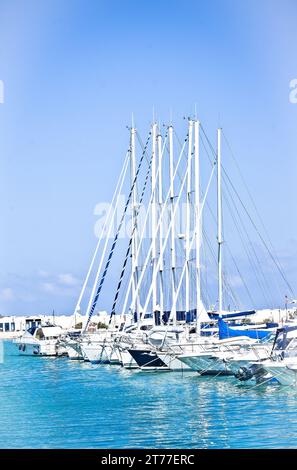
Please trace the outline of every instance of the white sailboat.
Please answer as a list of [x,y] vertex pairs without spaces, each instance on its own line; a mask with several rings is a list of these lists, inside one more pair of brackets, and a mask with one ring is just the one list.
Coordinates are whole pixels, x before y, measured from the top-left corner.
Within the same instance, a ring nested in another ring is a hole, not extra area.
[[[216,170],[217,176],[217,247],[218,305],[216,313],[221,318],[227,313],[223,311],[223,290],[224,282],[222,266],[223,235],[222,230],[221,144],[222,128],[217,131],[217,150],[211,162],[211,171],[203,196],[200,195],[200,122],[196,119],[189,118],[187,135],[180,149],[176,163],[174,156],[174,129],[171,123],[166,129],[165,135],[161,135],[161,126],[153,122],[146,144],[142,148],[141,157],[136,165],[136,140],[139,136],[133,121],[130,131],[130,145],[107,218],[75,309],[75,314],[80,310],[82,299],[99,255],[100,257],[84,318],[83,333],[77,341],[69,340],[68,347],[74,350],[73,356],[78,356],[95,363],[119,363],[128,368],[140,367],[144,370],[180,370],[189,369],[205,373],[233,373],[236,360],[246,360],[256,353],[262,357],[267,351],[266,346],[254,346],[256,341],[248,338],[242,329],[242,336],[220,340],[216,335],[209,337],[204,336],[207,331],[216,333],[215,320],[211,320],[207,313],[202,300],[201,271],[202,217],[213,178]],[[130,208],[131,234],[110,314],[110,324],[106,330],[91,332],[89,327],[100,297],[120,233]],[[118,202],[130,164],[130,185],[129,194],[117,228],[116,234],[108,251],[111,229],[115,221]],[[178,209],[185,203],[185,226],[178,232]],[[122,319],[120,329],[115,329],[112,321],[117,313]],[[144,218],[140,218],[140,209],[146,197],[147,203]],[[132,326],[124,320],[128,312],[135,322]],[[147,168],[141,182],[140,174],[146,158]],[[120,312],[116,312],[120,296],[122,304]],[[147,196],[148,180],[152,188]],[[104,247],[98,248],[105,235]],[[151,151],[149,155],[148,144],[151,139]],[[148,226],[150,235],[148,244],[147,236]],[[204,328],[211,323],[213,328]],[[123,289],[123,278],[127,283]]]

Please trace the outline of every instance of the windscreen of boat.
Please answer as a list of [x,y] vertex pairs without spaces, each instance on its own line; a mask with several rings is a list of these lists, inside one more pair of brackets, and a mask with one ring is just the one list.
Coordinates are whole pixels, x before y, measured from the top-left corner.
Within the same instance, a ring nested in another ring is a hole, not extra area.
[[282,334],[278,336],[275,341],[274,349],[278,350],[282,350],[287,349],[293,338],[288,338],[286,334]]
[[39,328],[35,335],[36,339],[41,340],[45,339],[44,338],[44,334],[42,328]]
[[32,326],[34,327],[30,327],[27,331],[29,333],[33,336],[37,328],[36,326]]

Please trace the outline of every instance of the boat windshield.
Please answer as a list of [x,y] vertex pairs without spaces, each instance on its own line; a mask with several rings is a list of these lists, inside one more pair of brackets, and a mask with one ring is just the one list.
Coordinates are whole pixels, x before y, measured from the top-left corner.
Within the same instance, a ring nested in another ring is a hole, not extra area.
[[34,327],[30,327],[27,331],[29,333],[33,336],[37,328],[36,326],[32,326]]
[[36,333],[35,337],[40,340],[44,339],[45,338],[42,328],[39,328],[37,332]]
[[281,350],[287,349],[289,346],[293,338],[287,338],[287,336],[285,335],[281,335],[276,339],[274,349]]

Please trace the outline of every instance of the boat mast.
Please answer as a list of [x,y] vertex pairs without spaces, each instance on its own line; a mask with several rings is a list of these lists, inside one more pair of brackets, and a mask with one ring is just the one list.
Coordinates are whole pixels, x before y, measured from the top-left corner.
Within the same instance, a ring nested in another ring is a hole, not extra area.
[[117,208],[119,198],[128,167],[129,161],[129,150],[125,157],[124,163],[114,192],[110,206],[101,231],[101,234],[98,240],[92,259],[86,276],[78,299],[75,307],[73,315],[74,321],[74,327],[77,322],[77,315],[80,314],[81,309],[81,305],[82,299],[86,290],[87,285],[96,260],[99,249],[109,223],[111,227],[113,222],[115,212],[114,211],[114,203]]
[[[120,200],[120,196],[124,183],[129,164],[129,150],[126,156],[122,174],[120,178],[110,206],[109,211],[104,224],[91,264],[82,291],[83,291],[86,287],[89,276],[90,276],[92,267],[95,261],[96,255],[100,245],[101,239],[105,238],[105,242],[102,250],[100,259],[92,289],[85,315],[83,332],[85,330],[89,321],[89,314],[90,314],[96,290],[104,260],[107,250],[109,239],[111,235],[111,231],[114,225],[115,218],[118,208]],[[79,301],[81,301],[82,296],[83,292],[82,292]],[[113,201],[115,201],[115,204],[113,208]]]
[[160,322],[164,311],[164,289],[163,280],[164,260],[162,251],[163,233],[163,221],[162,217],[163,211],[163,199],[162,176],[163,178],[162,171],[162,137],[160,133],[160,125],[159,127],[157,139],[158,157],[158,201],[160,222],[159,233],[159,254],[160,258],[159,271],[159,283],[160,317]]
[[[138,321],[139,309],[139,294],[135,295],[136,293],[136,288],[138,280],[138,260],[136,255],[137,253],[137,245],[138,237],[136,221],[137,215],[137,186],[135,183],[133,190],[131,202],[132,214],[131,220],[133,233],[132,238],[131,252],[132,274],[132,296],[135,301],[132,306],[133,316],[136,313],[137,322]],[[130,148],[130,168],[131,186],[135,180],[136,172],[136,150],[135,141],[136,129],[134,125],[134,120],[132,115],[131,139]]]
[[190,118],[189,122],[188,135],[188,146],[187,169],[187,178],[186,201],[186,231],[185,240],[186,244],[185,249],[185,257],[186,271],[185,275],[186,291],[186,316],[190,310],[190,240],[191,218],[191,211],[190,213],[191,205],[191,194],[192,188],[191,182],[192,176],[191,172],[192,160],[192,138],[193,122]]
[[196,332],[199,333],[200,331],[200,324],[201,302],[201,295],[200,272],[200,256],[201,234],[201,225],[200,202],[200,187],[199,148],[199,138],[200,122],[196,120],[194,122],[194,157],[195,179],[195,203],[196,225],[195,229],[196,261]]
[[[173,169],[174,162],[173,143],[173,127],[171,124],[169,127],[169,165],[170,187],[170,219],[173,220],[174,218],[174,179],[173,174],[174,176]],[[172,221],[171,230],[171,283],[172,299],[174,298],[176,286],[176,262],[175,239],[175,225]],[[175,314],[173,318],[173,324],[176,325],[176,308],[175,310]]]
[[218,253],[218,312],[220,316],[222,313],[222,242],[223,244],[222,235],[222,203],[221,180],[221,133],[222,129],[220,127],[217,132],[217,227],[218,233],[217,231]]
[[157,229],[156,210],[156,138],[157,124],[153,122],[152,131],[152,169],[151,180],[152,192],[151,223],[152,253],[151,251],[152,269],[152,310],[154,316],[157,305],[157,287],[156,280],[154,276],[155,268],[157,260],[156,247],[156,233]]

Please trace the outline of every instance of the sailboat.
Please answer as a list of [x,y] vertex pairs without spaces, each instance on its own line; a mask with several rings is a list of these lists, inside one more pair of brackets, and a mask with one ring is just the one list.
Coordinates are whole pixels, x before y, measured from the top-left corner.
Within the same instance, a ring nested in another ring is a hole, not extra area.
[[[186,136],[177,154],[175,148],[175,129],[172,124],[167,126],[164,133],[160,124],[153,122],[144,146],[133,121],[130,130],[130,143],[107,216],[74,311],[74,317],[81,311],[83,298],[87,296],[87,287],[93,275],[93,283],[83,318],[82,334],[77,338],[68,339],[67,348],[74,350],[73,355],[95,363],[116,363],[128,368],[140,368],[144,370],[193,370],[205,373],[229,375],[233,370],[227,360],[240,350],[250,353],[263,336],[273,334],[276,330],[251,327],[240,327],[238,320],[255,315],[256,310],[223,310],[223,289],[225,285],[222,264],[223,239],[222,226],[222,177],[221,150],[222,128],[217,130],[217,148],[211,159],[211,170],[203,194],[201,190],[200,177],[200,137],[202,126],[196,117],[188,119]],[[216,174],[217,184],[217,253],[218,309],[207,310],[203,298],[201,250],[203,227],[202,221],[211,185]],[[118,267],[119,255],[116,259],[119,275],[110,312],[110,321],[107,329],[91,331],[92,321],[113,262],[121,231],[129,218],[130,228],[129,239],[122,266]],[[129,176],[128,195],[121,213],[118,218],[120,196]],[[179,211],[184,206],[184,225],[179,222]],[[140,143],[140,159],[136,161],[137,139]],[[119,328],[115,327],[115,315],[121,319]],[[237,321],[231,328],[225,321]],[[112,229],[116,224],[116,232],[112,238]]]

